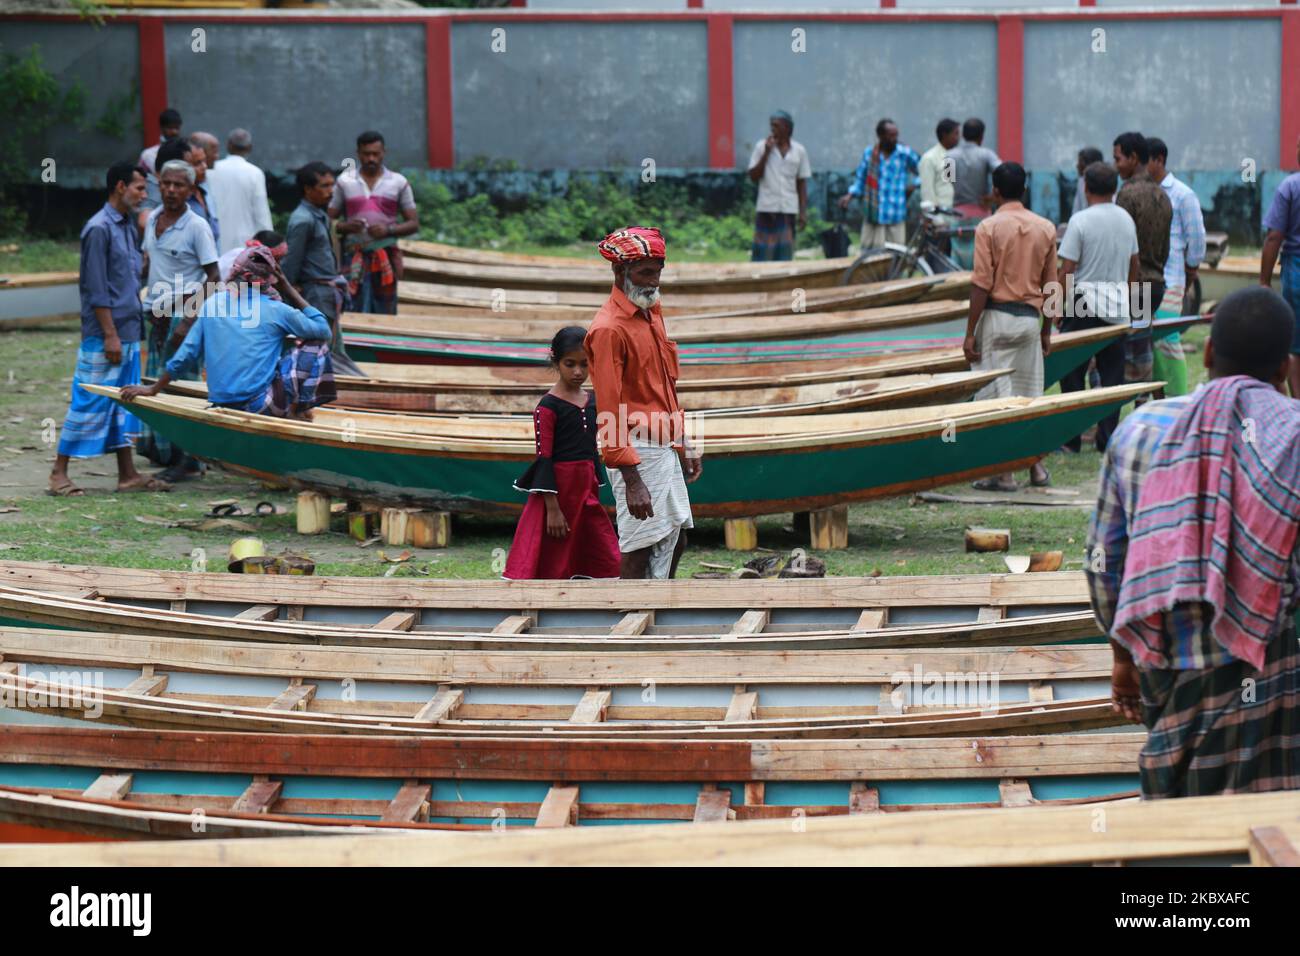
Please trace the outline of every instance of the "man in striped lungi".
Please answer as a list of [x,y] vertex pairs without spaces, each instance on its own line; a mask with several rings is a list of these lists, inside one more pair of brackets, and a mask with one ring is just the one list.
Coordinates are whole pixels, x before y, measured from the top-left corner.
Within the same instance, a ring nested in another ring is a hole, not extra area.
[[1251,288],[1232,293],[1217,309],[1204,358],[1211,380],[1191,394],[1144,404],[1123,421],[1106,448],[1097,507],[1089,533],[1086,568],[1094,612],[1113,649],[1112,697],[1115,710],[1151,731],[1138,759],[1143,797],[1152,798],[1300,788],[1300,657],[1294,616],[1300,597],[1300,405],[1283,394],[1293,322],[1290,306],[1271,289]]
[[679,371],[676,345],[667,336],[659,302],[659,279],[665,257],[665,243],[657,228],[632,227],[609,234],[597,247],[603,257],[613,264],[614,287],[592,324],[585,341],[597,400],[599,439],[615,502],[623,578],[672,578],[686,543],[684,530],[694,526],[686,486],[702,473],[701,461],[686,439],[683,414],[675,392]]

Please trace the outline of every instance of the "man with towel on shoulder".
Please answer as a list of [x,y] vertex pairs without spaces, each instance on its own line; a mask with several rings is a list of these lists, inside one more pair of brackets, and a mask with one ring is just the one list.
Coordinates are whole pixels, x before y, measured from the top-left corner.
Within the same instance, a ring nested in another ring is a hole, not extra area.
[[1300,788],[1300,657],[1294,617],[1300,594],[1300,403],[1283,395],[1294,319],[1287,303],[1269,288],[1248,288],[1230,294],[1216,310],[1203,361],[1211,379],[1191,394],[1147,403],[1125,418],[1107,445],[1085,564],[1094,614],[1113,649],[1112,699],[1115,710],[1150,730],[1138,760],[1142,794],[1147,799]]
[[631,227],[608,234],[596,248],[613,266],[613,289],[590,327],[585,341],[597,403],[598,436],[615,500],[622,578],[672,578],[686,543],[685,529],[694,527],[686,485],[698,479],[702,471],[701,459],[685,438],[684,417],[675,392],[679,371],[676,345],[668,338],[661,312],[659,284],[666,253],[665,241],[657,228]]

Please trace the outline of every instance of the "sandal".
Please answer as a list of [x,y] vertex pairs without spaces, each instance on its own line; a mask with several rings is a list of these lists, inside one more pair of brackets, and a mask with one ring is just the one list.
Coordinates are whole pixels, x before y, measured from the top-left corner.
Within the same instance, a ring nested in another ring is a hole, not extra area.
[[1034,476],[1032,467],[1030,473],[1030,482],[1033,487],[1047,487],[1051,486],[1051,475],[1049,470],[1043,466],[1042,471],[1044,476],[1042,480],[1038,480]]
[[172,486],[156,477],[148,476],[140,476],[146,479],[142,483],[125,486],[119,485],[116,490],[117,493],[171,492]]
[[58,497],[76,497],[85,496],[85,491],[73,483],[71,479],[65,477],[62,483],[49,487],[45,490],[47,495]]
[[1019,490],[1019,486],[1013,482],[1009,485],[1003,484],[1001,480],[997,478],[990,477],[974,481],[970,484],[974,489],[987,492],[1013,492]]

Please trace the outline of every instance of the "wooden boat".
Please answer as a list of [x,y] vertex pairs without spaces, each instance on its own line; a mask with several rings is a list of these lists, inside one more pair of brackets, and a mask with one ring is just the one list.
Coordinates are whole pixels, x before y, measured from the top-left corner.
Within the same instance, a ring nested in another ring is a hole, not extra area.
[[[856,285],[807,290],[796,298],[794,291],[696,294],[676,294],[664,301],[663,312],[665,319],[692,315],[733,316],[781,315],[793,312],[843,311],[933,299],[961,298],[969,294],[970,272],[956,272],[935,276],[864,283]],[[589,309],[592,313],[606,302],[610,292],[560,292],[544,289],[524,289],[504,290],[478,286],[464,286],[404,281],[398,285],[398,303],[429,306],[475,307],[503,312],[519,307],[532,310],[552,307]]]
[[[1202,268],[1199,273],[1203,298],[1220,300],[1238,289],[1258,285],[1260,270],[1260,258],[1256,256],[1224,256],[1212,268]],[[1281,279],[1280,263],[1275,269],[1272,282],[1275,289],[1280,289]]]
[[[706,443],[702,419],[691,423],[702,451],[710,457],[702,476],[692,487],[692,510],[700,517],[755,515],[807,510],[902,493],[1025,467],[1148,388],[1140,384],[1029,399],[1015,398],[880,412],[771,418],[708,419]],[[317,422],[289,421],[225,409],[206,408],[201,400],[180,396],[153,396],[132,401],[132,413],[192,453],[234,471],[346,498],[401,502],[448,511],[510,514],[520,510],[525,497],[510,486],[535,453],[533,438],[478,438],[490,423],[479,420],[460,427],[454,421],[347,410],[318,409]],[[97,394],[116,397],[117,389],[85,386]],[[496,428],[518,427],[502,421]]]
[[[846,270],[858,260],[856,255],[830,259],[802,259],[780,262],[688,262],[670,257],[663,271],[663,282],[689,283],[702,281],[729,284],[754,283],[748,287],[759,290],[772,281],[801,279],[792,286],[782,285],[774,288],[812,288],[838,284]],[[407,263],[413,260],[434,260],[440,264],[455,263],[475,266],[544,269],[552,273],[578,272],[584,275],[594,275],[603,280],[607,289],[611,278],[610,264],[597,256],[555,256],[536,254],[510,253],[419,240],[403,239],[398,241]],[[865,263],[868,270],[876,264],[874,259]],[[834,281],[826,281],[826,274],[834,276]],[[878,261],[886,261],[882,253]]]
[[79,276],[75,271],[0,275],[0,331],[28,328],[79,320],[80,312]]
[[[970,306],[964,300],[948,299],[840,312],[785,313],[763,316],[680,318],[665,321],[669,336],[679,344],[796,339],[806,340],[843,338],[848,336],[895,333],[904,343],[935,327],[947,330],[956,323],[963,327]],[[349,312],[343,316],[343,329],[350,338],[371,334],[407,336],[476,342],[549,344],[560,326],[552,319],[520,319],[508,313],[486,313],[483,319],[443,318],[436,313],[388,315]]]
[[885,809],[987,806],[1056,800],[1090,800],[1131,796],[1136,788],[1136,760],[1144,735],[1133,733],[896,740],[664,741],[312,735],[171,731],[13,724],[0,726],[0,786],[34,787],[68,797],[95,786],[142,805],[262,812],[421,818],[426,805],[429,822],[551,826],[568,824],[772,818],[785,819]]
[[130,843],[2,848],[7,862],[14,866],[439,866],[763,866],[767,867],[894,866],[1233,865],[1294,866],[1300,854],[1300,793],[1284,791],[1155,801],[1117,800],[1106,804],[1042,808],[972,809],[940,814],[875,812],[812,818],[800,821],[739,819],[724,826],[536,829],[511,833],[509,840],[493,834],[453,833],[387,840],[350,836],[295,840],[288,854],[282,841],[267,839]]
[[[868,647],[958,647],[1050,644],[1096,637],[1082,573],[761,580],[613,581],[398,580],[383,578],[259,576],[0,562],[0,623],[211,639],[382,647],[387,655],[409,647],[428,657],[424,676],[437,681],[450,659],[426,649],[669,653],[697,650],[749,654]],[[817,674],[792,667],[789,673],[800,681]],[[381,672],[358,669],[352,676],[378,678]],[[539,683],[554,679],[538,665]]]
[[[469,263],[419,255],[410,247],[424,243],[403,243],[404,280],[455,285],[471,285],[508,289],[545,289],[566,292],[595,292],[607,294],[613,282],[609,265],[602,260],[570,260],[568,264]],[[797,288],[811,289],[839,286],[857,257],[777,263],[729,263],[703,264],[706,268],[684,269],[681,264],[667,264],[661,278],[661,286],[667,294],[788,291]],[[882,278],[890,259],[888,253],[882,253],[855,270],[852,277],[857,283]]]
[[[800,385],[684,392],[681,403],[690,417],[763,417],[819,414],[912,407],[962,401],[1010,370],[993,370],[982,372],[952,372]],[[541,390],[462,388],[428,388],[397,382],[340,376],[336,381],[338,395],[329,407],[425,414],[507,414],[532,416]],[[206,398],[206,382],[175,381],[166,389],[166,393]]]
[[[279,645],[0,627],[0,699],[24,711],[111,725],[166,729],[379,735],[528,736],[640,739],[777,739],[923,737],[1069,732],[1124,724],[1109,704],[1109,648],[1099,646],[971,650],[830,651],[842,671],[828,674],[823,652],[790,650],[774,665],[775,656],[724,651],[567,654],[529,654],[527,661],[511,651],[437,656],[450,669],[430,683],[428,662],[404,648],[395,659],[357,648],[290,649]],[[369,680],[356,692],[358,675],[346,667],[358,663],[368,671],[381,670],[397,679]],[[572,683],[578,673],[599,674],[596,684]],[[794,672],[815,675],[794,683]],[[534,682],[532,673],[546,674],[545,683]]]
[[[959,354],[965,327],[958,318],[913,329],[888,330],[823,339],[753,340],[680,344],[678,351],[682,368],[703,363],[711,374],[716,366],[834,359],[856,363],[868,357],[928,350],[947,350],[950,354]],[[537,343],[476,341],[380,332],[347,333],[348,352],[359,362],[414,364],[473,364],[477,366],[505,364],[548,364],[547,348]],[[1051,385],[1082,362],[1086,362],[1112,336],[1123,334],[1122,326],[1061,334],[1053,337],[1053,351],[1044,359],[1045,381]],[[1200,322],[1200,316],[1156,320],[1152,333],[1158,340]]]

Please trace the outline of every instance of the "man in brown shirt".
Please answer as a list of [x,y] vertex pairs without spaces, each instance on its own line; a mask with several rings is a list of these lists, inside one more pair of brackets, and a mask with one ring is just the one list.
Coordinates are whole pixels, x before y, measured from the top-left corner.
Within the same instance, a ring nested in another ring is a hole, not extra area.
[[1113,156],[1116,169],[1124,183],[1116,197],[1115,203],[1129,213],[1136,227],[1139,250],[1139,288],[1130,292],[1132,328],[1125,341],[1125,377],[1128,382],[1150,381],[1152,369],[1152,339],[1150,325],[1154,312],[1164,295],[1164,266],[1169,253],[1170,229],[1173,216],[1172,204],[1163,189],[1148,173],[1149,148],[1145,137],[1140,132],[1124,132],[1113,143]]
[[[1055,225],[1025,208],[1022,202],[1026,179],[1025,171],[1019,163],[1003,162],[992,174],[995,214],[980,222],[975,234],[975,258],[964,352],[973,370],[1012,369],[1012,373],[990,383],[974,396],[978,400],[1016,396],[1037,397],[1043,394],[1043,357],[1050,352],[1050,321],[1042,315],[1043,301],[1056,275]],[[1011,473],[973,483],[981,490],[1014,491],[1019,487]],[[1039,461],[1031,467],[1030,482],[1037,487],[1050,484],[1050,475]]]
[[702,474],[701,460],[685,439],[683,415],[675,390],[679,371],[676,345],[668,338],[662,317],[658,285],[666,254],[664,241],[657,228],[632,227],[610,234],[597,246],[602,256],[613,264],[614,284],[608,299],[596,315],[585,340],[597,402],[598,435],[615,502],[622,578],[671,578],[686,544],[684,529],[694,526],[686,486]]

